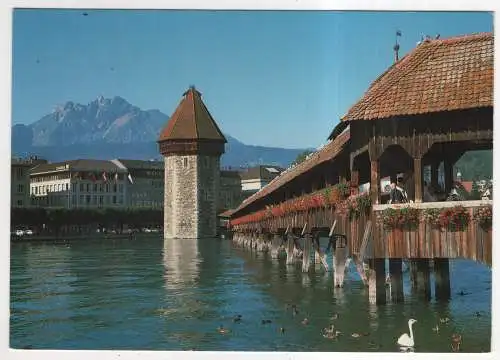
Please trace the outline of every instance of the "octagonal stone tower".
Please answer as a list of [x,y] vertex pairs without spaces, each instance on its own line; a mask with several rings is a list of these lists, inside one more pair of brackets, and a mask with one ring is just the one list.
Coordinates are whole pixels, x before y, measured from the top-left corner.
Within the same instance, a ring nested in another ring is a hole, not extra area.
[[217,232],[217,206],[219,193],[220,175],[220,157],[224,152],[224,146],[227,141],[201,99],[201,93],[192,86],[183,94],[183,98],[177,108],[160,134],[158,141],[160,153],[164,156],[165,165],[164,194],[164,238],[182,238],[189,239],[196,238],[215,237]]

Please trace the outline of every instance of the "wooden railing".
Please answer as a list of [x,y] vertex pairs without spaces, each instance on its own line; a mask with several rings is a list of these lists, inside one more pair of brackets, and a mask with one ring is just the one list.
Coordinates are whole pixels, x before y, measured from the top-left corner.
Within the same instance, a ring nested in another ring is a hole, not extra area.
[[[367,257],[385,258],[465,258],[492,265],[492,230],[481,226],[474,220],[474,216],[480,208],[492,205],[492,200],[485,201],[464,201],[419,203],[399,205],[373,205],[374,216],[377,220],[374,225],[371,252]],[[461,206],[468,210],[471,219],[467,227],[461,231],[452,231],[444,227],[440,227],[421,220],[415,229],[386,229],[379,215],[388,208],[396,208],[408,207],[422,210],[429,209],[440,209],[451,208]]]

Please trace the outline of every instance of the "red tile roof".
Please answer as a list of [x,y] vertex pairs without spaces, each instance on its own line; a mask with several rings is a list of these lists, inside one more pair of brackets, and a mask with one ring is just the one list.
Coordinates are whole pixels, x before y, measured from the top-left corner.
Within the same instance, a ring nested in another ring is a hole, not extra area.
[[378,119],[396,116],[485,107],[493,107],[493,73],[494,37],[492,33],[482,33],[444,39],[427,40],[420,44],[415,49],[392,66],[370,85],[368,90],[364,95],[347,113],[341,120],[345,121]]
[[319,150],[315,152],[302,162],[291,169],[285,171],[275,178],[266,186],[256,193],[244,200],[240,206],[235,209],[233,213],[236,213],[258,200],[268,195],[296,178],[300,175],[306,173],[315,167],[327,161],[334,159],[340,152],[348,142],[350,138],[350,129],[348,128],[332,141]]
[[472,191],[473,183],[472,181],[462,181],[460,182],[459,182],[468,193],[470,193]]
[[172,116],[169,120],[166,126],[161,132],[158,141],[173,140],[197,140],[201,139],[222,141],[227,142],[224,136],[201,99],[201,93],[191,86],[184,94],[183,98]]

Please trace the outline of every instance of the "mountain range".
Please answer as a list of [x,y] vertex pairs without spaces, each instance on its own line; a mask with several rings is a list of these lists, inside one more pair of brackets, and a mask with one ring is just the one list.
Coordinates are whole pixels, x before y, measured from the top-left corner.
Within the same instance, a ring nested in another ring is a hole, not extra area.
[[[50,113],[29,125],[17,124],[12,127],[12,155],[19,156],[36,155],[53,162],[79,158],[112,159],[117,158],[140,159],[144,160],[160,158],[156,141],[161,130],[170,118],[158,110],[142,110],[118,96],[111,98],[99,97],[86,105],[79,104],[69,101],[57,107]],[[225,167],[252,166],[258,164],[271,164],[286,167],[302,152],[309,149],[288,149],[249,145],[244,144],[226,133],[226,152],[221,159],[221,165]]]

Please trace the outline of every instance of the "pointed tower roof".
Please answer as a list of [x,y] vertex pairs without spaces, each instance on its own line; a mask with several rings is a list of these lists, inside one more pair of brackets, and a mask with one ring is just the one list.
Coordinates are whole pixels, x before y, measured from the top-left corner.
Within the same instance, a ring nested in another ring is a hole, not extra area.
[[192,86],[183,94],[183,98],[168,122],[165,128],[161,131],[158,142],[181,140],[185,140],[198,141],[196,140],[221,142],[226,143],[227,141],[205,105],[201,98],[201,93]]

